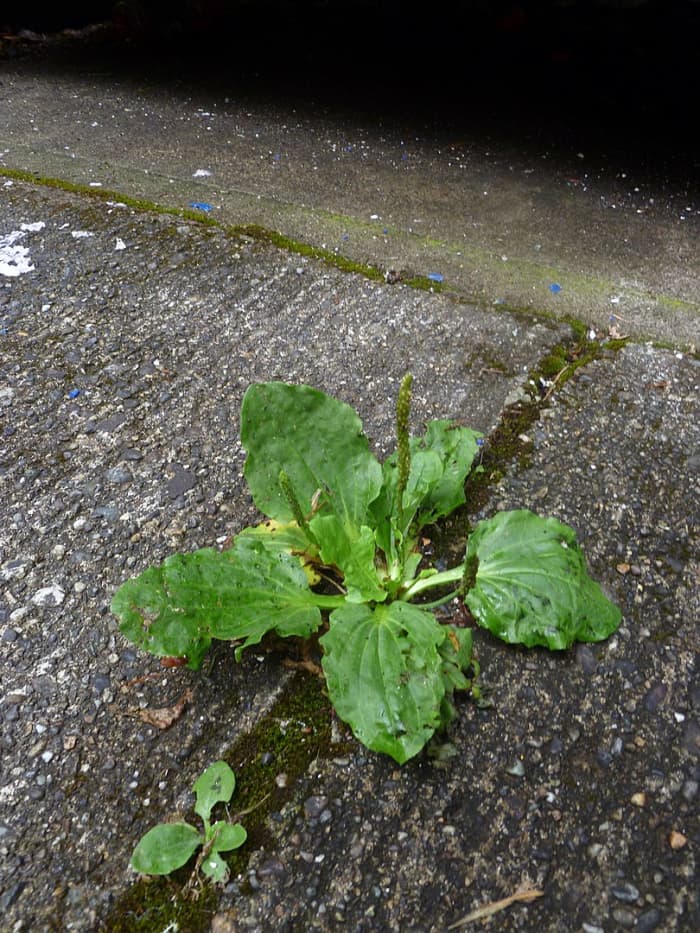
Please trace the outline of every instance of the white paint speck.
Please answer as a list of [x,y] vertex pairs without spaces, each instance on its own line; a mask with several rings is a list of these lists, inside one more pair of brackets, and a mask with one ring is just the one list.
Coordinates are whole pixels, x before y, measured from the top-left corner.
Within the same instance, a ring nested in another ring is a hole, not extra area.
[[81,230],[74,231],[70,231],[73,238],[78,239],[92,237],[94,236],[94,233],[92,232]]
[[16,243],[25,236],[25,231],[13,231],[6,235],[0,236],[0,274],[9,277],[15,277],[34,270],[34,266],[29,258],[29,249]]
[[212,171],[205,169],[197,169],[193,174],[193,178],[207,177],[212,176]]

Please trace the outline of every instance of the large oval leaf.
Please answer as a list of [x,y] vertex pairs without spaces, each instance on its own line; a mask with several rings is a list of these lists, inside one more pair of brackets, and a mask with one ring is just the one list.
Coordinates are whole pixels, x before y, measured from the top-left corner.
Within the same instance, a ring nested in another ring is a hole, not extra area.
[[244,472],[257,507],[265,514],[280,521],[289,521],[294,517],[288,501],[279,484],[280,470],[287,474],[304,513],[310,513],[315,495],[321,491],[315,505],[322,514],[335,514],[359,528],[364,522],[368,505],[378,494],[382,482],[381,467],[370,451],[359,417],[350,406],[310,386],[271,382],[251,385],[245,393],[241,410],[241,440],[247,454]]
[[442,669],[443,659],[438,649],[447,634],[431,614],[407,603],[394,602],[374,607],[349,604],[331,612],[329,631],[320,639],[324,652],[322,663],[330,698],[338,715],[350,725],[357,738],[372,750],[388,754],[401,764],[420,751],[441,723],[440,709],[446,687]]
[[466,562],[478,567],[473,587],[467,592],[465,600],[478,623],[505,641],[530,646],[541,645],[553,649],[565,649],[575,641],[597,641],[608,637],[621,623],[621,611],[606,597],[597,583],[590,578],[573,529],[552,518],[542,518],[527,510],[500,512],[492,518],[479,523],[468,539]]
[[159,875],[168,874],[185,864],[204,840],[194,827],[183,822],[156,825],[144,835],[136,846],[131,859],[131,867],[142,874]]
[[258,643],[268,631],[274,630],[281,636],[309,637],[321,625],[321,614],[299,559],[285,552],[272,549],[253,537],[238,536],[230,550],[222,551],[206,548],[188,554],[171,556],[160,565],[123,584],[113,598],[111,608],[120,620],[122,633],[141,648],[157,655],[186,657],[189,667],[198,668],[212,638],[244,641],[241,648]]

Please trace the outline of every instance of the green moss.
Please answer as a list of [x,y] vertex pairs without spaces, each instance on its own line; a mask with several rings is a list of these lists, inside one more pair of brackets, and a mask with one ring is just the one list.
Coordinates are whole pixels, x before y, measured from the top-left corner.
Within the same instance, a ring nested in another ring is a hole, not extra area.
[[216,910],[218,898],[215,888],[207,883],[202,887],[196,899],[184,894],[183,889],[189,878],[189,871],[186,867],[169,878],[155,878],[136,882],[119,901],[108,917],[99,927],[100,933],[158,933],[170,926],[182,933],[201,933],[210,929],[211,920]]
[[142,212],[149,212],[157,214],[174,216],[195,221],[206,226],[220,226],[217,220],[199,211],[188,208],[165,207],[155,202],[131,197],[122,193],[101,188],[92,188],[82,184],[78,184],[55,178],[40,176],[29,172],[4,168],[0,168],[0,176],[64,191],[73,194],[77,194],[101,201],[115,201]]
[[[533,443],[528,436],[533,426],[539,419],[542,408],[548,404],[548,391],[556,392],[583,366],[626,345],[627,340],[607,341],[603,344],[587,339],[585,326],[579,323],[570,342],[555,346],[541,359],[530,373],[524,389],[529,396],[503,409],[498,424],[487,439],[478,462],[467,479],[465,487],[466,504],[438,525],[430,529],[430,537],[434,548],[433,556],[445,561],[451,566],[463,558],[465,542],[470,530],[470,519],[486,507],[492,490],[514,467],[521,470],[529,469],[532,464]],[[554,386],[547,386],[556,380]]]
[[268,243],[286,251],[305,257],[321,261],[342,271],[360,274],[367,278],[378,281],[383,281],[384,277],[382,271],[371,265],[355,262],[324,248],[312,246],[295,240],[277,232],[256,224],[230,226],[225,228],[232,236],[245,236],[258,241]]
[[440,293],[444,291],[446,287],[445,282],[438,282],[426,276],[417,275],[406,279],[405,284],[410,287],[418,290],[429,291],[436,293]]

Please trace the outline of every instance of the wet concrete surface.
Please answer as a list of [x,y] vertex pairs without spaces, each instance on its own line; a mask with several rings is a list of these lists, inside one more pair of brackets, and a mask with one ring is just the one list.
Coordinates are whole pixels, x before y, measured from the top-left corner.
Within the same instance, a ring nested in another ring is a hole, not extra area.
[[[7,930],[70,929],[292,930],[445,930],[481,906],[525,889],[544,896],[500,911],[492,923],[498,930],[695,930],[699,924],[696,883],[698,756],[697,620],[700,613],[697,309],[697,206],[667,198],[639,214],[635,201],[604,209],[593,182],[565,183],[557,173],[526,174],[530,162],[479,143],[453,167],[455,151],[421,139],[413,169],[402,168],[400,131],[276,109],[148,86],[114,75],[57,73],[26,61],[3,63],[3,167],[84,184],[72,192],[9,176],[0,179],[1,309],[0,618],[2,751],[0,904]],[[251,654],[238,666],[225,645],[202,673],[163,669],[124,643],[107,608],[123,579],[173,552],[221,542],[257,518],[243,483],[237,411],[251,381],[274,378],[313,383],[355,406],[378,454],[392,446],[393,397],[407,367],[415,377],[414,427],[433,417],[451,417],[488,433],[489,492],[434,535],[446,555],[459,550],[468,522],[503,508],[529,507],[575,526],[594,575],[623,610],[623,627],[607,642],[558,654],[510,649],[481,632],[474,636],[490,708],[464,701],[444,744],[401,767],[360,747],[328,711],[320,682],[284,667],[285,651]],[[258,806],[241,820],[252,830],[228,885],[189,905],[171,897],[187,879],[144,887],[127,867],[130,854],[143,831],[177,811],[192,818],[190,786],[204,766],[225,756],[240,777],[234,807]],[[479,229],[470,288],[445,272],[450,288],[443,295],[380,281],[228,229],[230,223],[260,223],[370,265],[425,273],[457,268],[449,217],[461,216],[460,247],[465,250],[464,213]],[[212,201],[219,227],[92,196],[90,182],[169,207]],[[555,384],[539,382],[544,360],[575,361],[584,349],[595,358]],[[512,454],[495,449],[498,430],[518,410],[529,413]],[[185,712],[164,732],[143,721],[144,710],[172,706],[185,697]],[[524,282],[535,222],[547,257]],[[489,211],[471,209],[486,182],[498,199]],[[274,153],[293,152],[284,175]],[[569,198],[570,223],[561,223],[563,197]],[[96,108],[110,117],[93,128]],[[422,213],[420,235],[407,227]]]
[[[556,315],[572,314],[600,329],[617,320],[634,336],[660,338],[688,346],[697,342],[697,243],[699,223],[697,173],[682,126],[659,124],[658,112],[639,114],[623,99],[618,102],[617,122],[593,132],[591,117],[571,94],[570,126],[562,126],[563,102],[548,87],[533,113],[518,113],[518,75],[514,68],[499,79],[515,98],[499,120],[486,103],[476,103],[488,78],[457,83],[453,69],[432,83],[434,104],[415,95],[415,77],[399,96],[400,79],[384,87],[380,65],[375,93],[369,79],[352,76],[358,93],[334,93],[343,83],[343,45],[328,86],[307,87],[291,61],[262,77],[206,68],[199,57],[188,66],[189,47],[173,62],[152,61],[154,50],[126,63],[100,46],[89,55],[62,54],[42,61],[39,82],[33,60],[20,57],[4,66],[1,91],[5,126],[0,164],[18,165],[35,174],[115,190],[179,209],[198,202],[209,205],[210,216],[226,224],[260,224],[294,240],[331,250],[352,260],[411,275],[437,273],[462,300],[530,308]],[[654,175],[654,162],[659,133],[667,147]]]

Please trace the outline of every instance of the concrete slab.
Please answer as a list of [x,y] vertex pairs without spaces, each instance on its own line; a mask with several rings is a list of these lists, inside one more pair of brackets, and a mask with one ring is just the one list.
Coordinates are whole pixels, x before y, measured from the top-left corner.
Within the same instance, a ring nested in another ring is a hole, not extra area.
[[302,99],[294,106],[235,92],[225,82],[214,87],[141,71],[126,78],[112,65],[90,59],[84,65],[44,63],[39,75],[32,62],[0,63],[6,126],[0,164],[85,185],[99,185],[177,208],[204,201],[224,223],[254,223],[384,270],[407,270],[412,274],[438,273],[461,299],[486,305],[496,302],[560,316],[573,315],[600,329],[617,322],[629,334],[697,346],[699,298],[697,248],[700,208],[692,177],[650,180],[631,167],[573,147],[561,153],[546,144],[507,143],[470,129],[441,131],[409,123],[352,119]]
[[[257,519],[243,484],[237,410],[248,383],[273,378],[310,382],[357,406],[379,454],[391,450],[395,391],[407,367],[415,373],[415,429],[428,417],[451,417],[487,432],[497,423],[502,405],[522,386],[535,362],[572,335],[569,326],[480,309],[406,287],[379,284],[226,232],[18,181],[0,188],[3,242],[23,252],[3,277],[0,302],[3,323],[2,400],[3,427],[1,548],[3,704],[8,765],[2,797],[7,911],[39,928],[64,911],[75,929],[87,929],[131,880],[125,867],[137,836],[192,783],[182,769],[193,776],[269,713],[290,673],[252,658],[238,669],[227,652],[207,680],[188,675],[168,677],[125,644],[107,610],[111,596],[121,581],[170,553],[219,542]],[[191,689],[188,715],[175,729],[162,735],[139,719],[139,707],[173,705]],[[156,680],[138,680],[154,670]]]
[[487,711],[464,708],[451,737],[455,757],[399,769],[383,758],[341,755],[312,763],[298,802],[267,823],[271,838],[249,863],[254,896],[242,897],[240,885],[224,896],[213,930],[274,929],[442,930],[458,928],[471,910],[521,890],[545,890],[545,896],[498,918],[499,928],[511,930],[626,929],[692,930],[698,918],[692,881],[697,867],[692,844],[673,846],[697,830],[698,699],[696,673],[700,595],[698,544],[700,429],[688,426],[688,412],[697,410],[700,370],[696,361],[636,345],[591,365],[557,395],[533,433],[531,466],[502,479],[483,513],[526,506],[577,525],[592,569],[624,611],[624,624],[608,642],[555,656],[543,651],[510,650],[481,632],[475,636],[494,707]]
[[[692,884],[697,843],[699,698],[695,676],[700,588],[698,573],[698,362],[688,348],[697,342],[696,204],[587,168],[559,167],[470,140],[446,145],[307,112],[293,113],[184,89],[3,61],[3,166],[86,185],[80,193],[0,179],[1,318],[0,639],[3,784],[0,790],[0,903],[8,929],[161,930],[176,922],[180,930],[445,930],[480,906],[525,889],[543,890],[545,896],[498,913],[502,930],[691,930],[700,926]],[[576,526],[593,572],[624,609],[624,625],[610,641],[558,655],[512,650],[477,632],[478,653],[493,708],[462,704],[448,743],[400,768],[360,747],[332,717],[319,682],[289,673],[279,653],[250,655],[237,667],[224,647],[201,674],[162,668],[124,644],[108,611],[109,598],[124,578],[172,552],[220,542],[256,518],[243,483],[237,418],[241,395],[251,380],[278,378],[313,383],[356,406],[378,453],[391,448],[394,392],[406,368],[415,374],[414,426],[436,415],[455,418],[490,434],[491,493],[449,529],[450,549],[468,523],[499,508],[528,506]],[[187,876],[162,884],[136,885],[127,860],[140,834],[175,811],[191,819],[191,783],[208,763],[225,754],[240,775],[237,797],[251,836],[224,890],[206,889],[197,903],[171,899]],[[511,462],[495,448],[505,411],[552,348],[580,349],[582,326],[655,337],[657,344],[632,343],[614,352],[596,337],[597,359],[545,388]],[[230,222],[258,222],[379,268],[444,273],[452,294],[434,294],[374,281],[225,230]],[[220,227],[89,198],[90,182],[176,207],[211,200]],[[163,732],[142,717],[158,708],[181,710]]]

